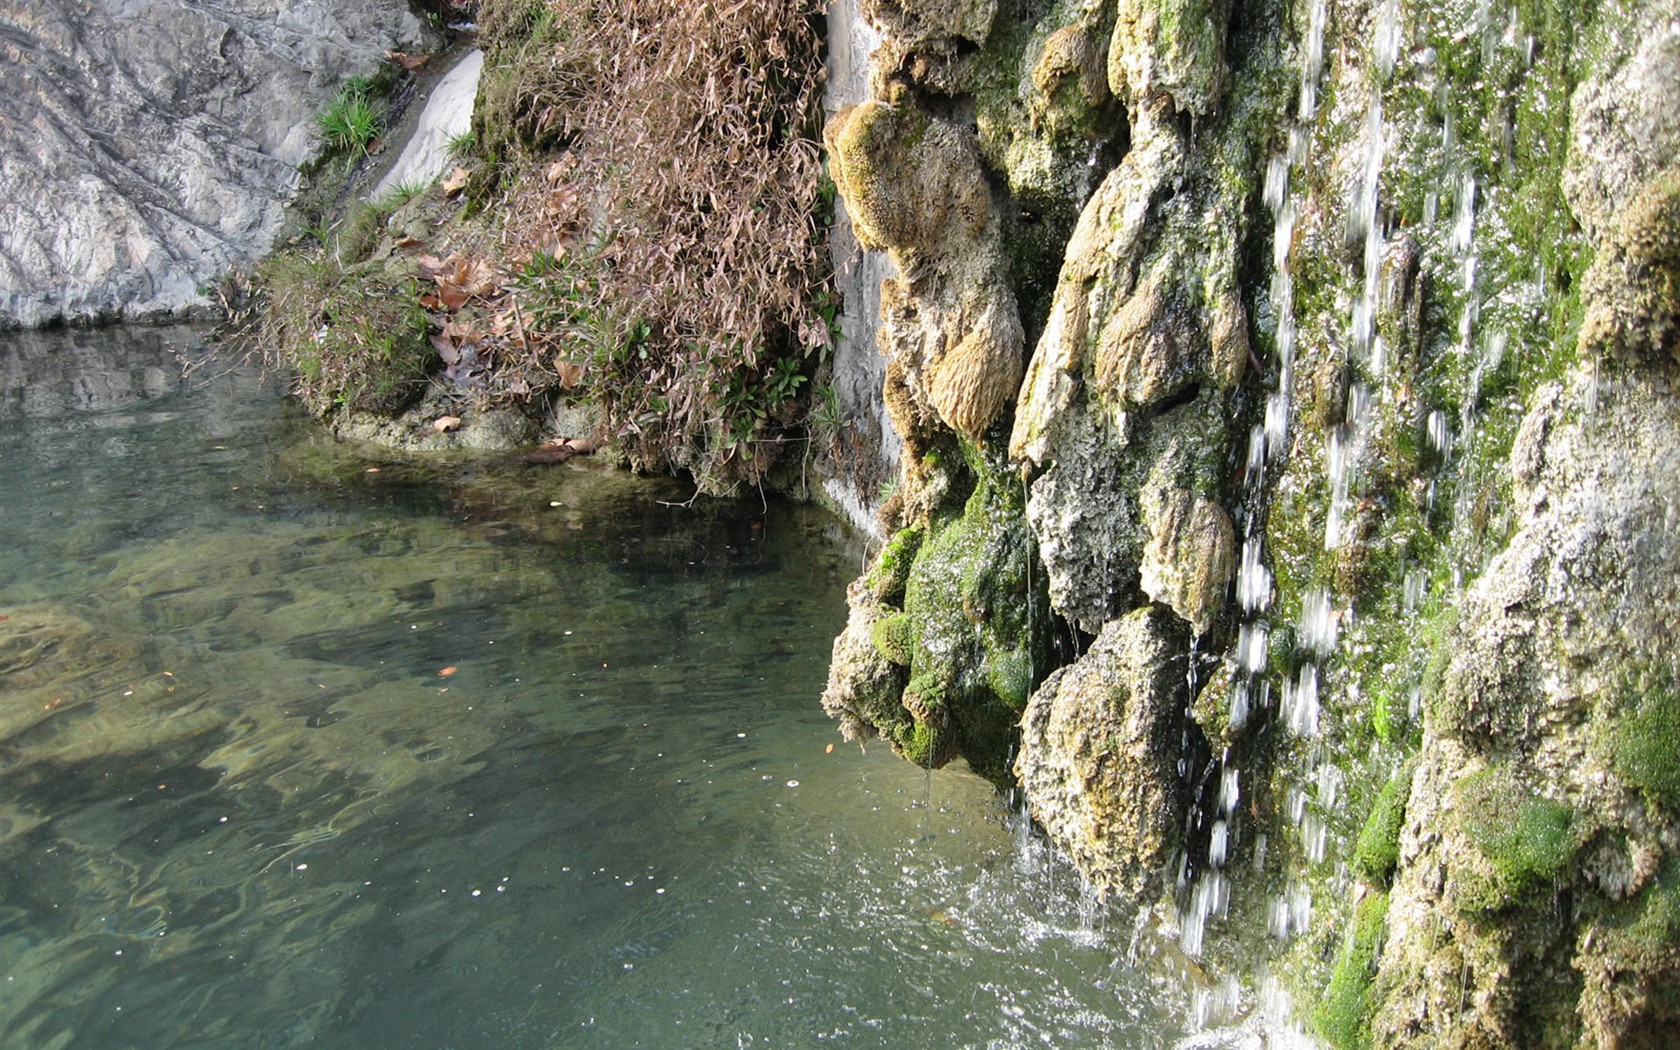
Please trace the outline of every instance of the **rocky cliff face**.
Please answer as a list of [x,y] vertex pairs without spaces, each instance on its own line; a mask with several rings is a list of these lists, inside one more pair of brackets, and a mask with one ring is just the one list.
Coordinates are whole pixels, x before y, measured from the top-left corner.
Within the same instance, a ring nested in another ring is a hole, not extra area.
[[831,170],[861,238],[894,268],[880,288],[885,401],[904,446],[898,492],[885,510],[895,536],[851,593],[852,621],[837,647],[826,703],[850,733],[885,735],[906,758],[935,765],[960,755],[1000,783],[1020,783],[1035,818],[1100,886],[1160,912],[1212,974],[1265,972],[1299,1004],[1291,1018],[1335,1046],[1658,1046],[1679,1019],[1680,669],[1663,643],[1680,625],[1676,378],[1680,308],[1680,10],[1669,0],[1521,4],[1340,0],[1288,4],[1172,0],[865,0],[860,11],[879,32],[867,98],[830,122]]
[[417,43],[423,27],[402,0],[284,3],[267,0],[215,0],[205,3],[139,0],[27,0],[0,5],[0,162],[7,188],[0,202],[0,326],[177,314],[204,303],[198,291],[238,261],[266,252],[280,224],[283,201],[314,146],[313,112],[344,77],[371,71],[386,51]]

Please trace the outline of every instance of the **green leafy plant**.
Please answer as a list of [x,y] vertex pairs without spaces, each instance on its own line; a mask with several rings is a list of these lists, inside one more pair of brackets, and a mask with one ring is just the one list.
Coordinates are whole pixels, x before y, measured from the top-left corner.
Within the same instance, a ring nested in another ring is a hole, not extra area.
[[369,97],[370,86],[366,78],[355,78],[345,83],[333,97],[320,108],[315,117],[316,126],[322,137],[326,149],[331,153],[366,154],[382,130],[380,118]]
[[464,161],[472,157],[476,148],[477,138],[474,132],[469,128],[449,137],[446,144],[446,151],[450,158],[457,161]]

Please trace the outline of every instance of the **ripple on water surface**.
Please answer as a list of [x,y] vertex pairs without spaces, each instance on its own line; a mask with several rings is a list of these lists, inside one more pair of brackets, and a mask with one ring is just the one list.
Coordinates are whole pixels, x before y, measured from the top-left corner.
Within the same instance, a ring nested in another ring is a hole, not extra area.
[[10,1048],[239,1047],[1166,1046],[1177,1034],[1172,997],[1123,962],[1130,934],[1088,927],[1073,879],[1021,854],[991,788],[959,770],[925,774],[876,749],[841,744],[816,702],[858,553],[822,514],[755,501],[672,507],[686,492],[581,466],[538,469],[467,460],[414,464],[331,443],[302,422],[261,379],[242,370],[181,384],[174,348],[195,345],[193,332],[155,330],[6,337],[0,344],[0,667],[0,1044]]

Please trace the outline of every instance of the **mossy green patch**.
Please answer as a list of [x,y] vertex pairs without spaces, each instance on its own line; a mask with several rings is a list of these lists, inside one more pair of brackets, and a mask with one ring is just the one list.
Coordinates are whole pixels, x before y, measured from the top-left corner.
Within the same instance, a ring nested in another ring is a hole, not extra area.
[[1664,683],[1646,691],[1632,711],[1613,724],[1609,731],[1611,756],[1614,767],[1621,776],[1642,792],[1650,803],[1680,812],[1680,694]]
[[1362,878],[1375,885],[1385,885],[1398,864],[1400,838],[1404,823],[1411,780],[1411,766],[1408,765],[1380,789],[1356,841],[1352,864],[1353,870]]
[[893,613],[875,622],[871,629],[872,639],[876,648],[886,659],[895,664],[905,666],[910,665],[914,642],[914,621],[903,613]]
[[905,528],[895,533],[878,555],[874,565],[865,578],[865,585],[880,601],[892,604],[902,602],[906,585],[913,563],[926,534],[921,528]]
[[956,515],[937,514],[915,552],[902,595],[911,670],[905,705],[920,724],[932,720],[932,708],[940,708],[937,718],[951,718],[963,753],[975,770],[1007,782],[1007,757],[1014,741],[1019,713],[1034,685],[1033,676],[1049,666],[1050,617],[1045,573],[1035,570],[1036,546],[1021,505],[1023,497],[1017,488],[989,481],[990,469],[981,456],[977,466],[986,471]]
[[1454,789],[1462,828],[1487,863],[1489,871],[1485,878],[1470,877],[1459,900],[1467,910],[1490,912],[1521,905],[1561,880],[1578,846],[1572,831],[1574,812],[1570,806],[1535,794],[1505,766],[1493,766],[1467,777]]
[[1371,1045],[1371,1018],[1375,1005],[1371,992],[1377,970],[1377,962],[1386,934],[1386,916],[1389,900],[1387,893],[1372,893],[1360,900],[1354,911],[1352,927],[1323,996],[1313,1014],[1314,1029],[1336,1050],[1363,1050]]

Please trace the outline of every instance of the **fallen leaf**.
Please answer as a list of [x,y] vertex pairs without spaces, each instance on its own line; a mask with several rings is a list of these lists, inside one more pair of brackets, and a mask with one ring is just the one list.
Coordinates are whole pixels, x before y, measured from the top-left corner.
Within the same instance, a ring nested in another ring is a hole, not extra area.
[[438,288],[438,298],[448,310],[457,310],[464,306],[468,299],[466,291],[457,284],[449,283],[439,283]]
[[832,753],[834,750],[834,743],[828,743],[825,748],[825,753]]
[[459,429],[462,424],[461,416],[447,415],[435,419],[432,424],[434,430],[440,433],[447,433]]
[[445,335],[434,334],[429,336],[429,340],[441,359],[447,364],[456,364],[460,358],[459,351],[453,341]]
[[397,64],[410,73],[418,73],[428,64],[432,56],[425,54],[416,55],[392,50],[385,53],[386,58]]
[[380,472],[381,468],[377,467],[370,467],[366,469],[365,473],[376,473]]
[[452,196],[460,192],[466,185],[470,177],[469,171],[463,166],[456,166],[451,173],[442,180],[441,186],[446,196]]
[[575,389],[582,383],[584,374],[584,366],[578,363],[557,360],[556,367],[562,388],[569,391]]
[[456,666],[451,665],[441,669],[438,673],[439,677],[448,677],[454,675],[458,669]]

